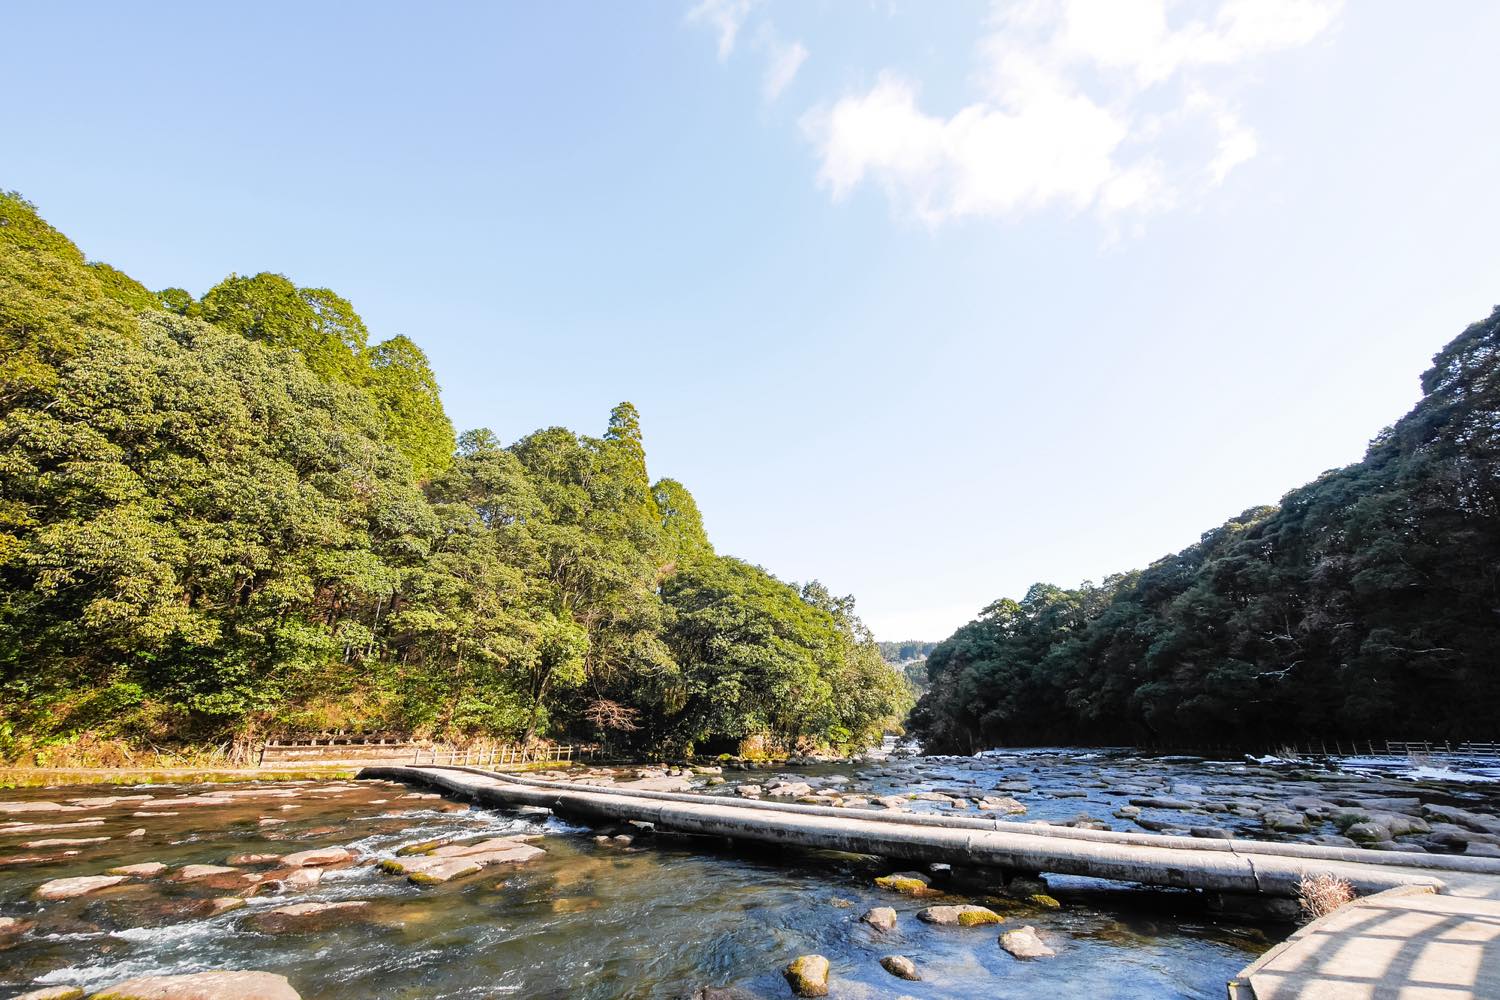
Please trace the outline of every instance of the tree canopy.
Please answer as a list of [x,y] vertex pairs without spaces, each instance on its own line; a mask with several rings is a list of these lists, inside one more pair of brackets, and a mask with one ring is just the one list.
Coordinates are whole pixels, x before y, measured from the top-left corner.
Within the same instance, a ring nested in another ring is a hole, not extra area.
[[913,725],[936,747],[969,750],[988,745],[1067,741],[1265,744],[1302,738],[1493,739],[1500,681],[1492,656],[1500,644],[1500,313],[1499,309],[1446,345],[1422,378],[1423,398],[1408,415],[1373,439],[1363,460],[1286,494],[1278,506],[1252,508],[1202,536],[1199,542],[1146,568],[1068,590],[1038,583],[1019,601],[999,600],[934,650],[926,663],[931,687],[914,712]]
[[249,740],[264,732],[341,727],[393,728],[453,738],[566,736],[685,751],[755,738],[784,748],[866,744],[900,721],[910,700],[845,599],[781,582],[759,568],[714,552],[692,494],[675,479],[650,480],[640,415],[629,402],[615,407],[600,438],[548,427],[507,445],[487,429],[454,436],[426,355],[404,335],[375,343],[350,302],[326,288],[301,288],[277,273],[228,277],[198,299],[179,287],[152,293],[123,273],[86,257],[17,195],[0,195],[0,695],[0,757],[20,757],[82,737],[154,744]]

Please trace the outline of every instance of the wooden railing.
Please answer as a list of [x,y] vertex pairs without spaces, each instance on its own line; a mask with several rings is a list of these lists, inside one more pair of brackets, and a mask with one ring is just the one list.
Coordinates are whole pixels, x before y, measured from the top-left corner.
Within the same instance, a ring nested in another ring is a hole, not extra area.
[[1320,739],[1289,744],[1271,751],[1289,750],[1305,757],[1400,757],[1423,756],[1489,758],[1500,757],[1500,743],[1469,741],[1456,742],[1450,741],[1345,740],[1341,739],[1327,740]]
[[463,749],[455,748],[416,748],[413,753],[412,764],[476,766],[480,767],[503,766],[537,762],[556,762],[563,763],[593,759],[599,750],[598,745],[561,745],[541,744],[521,745],[504,744],[493,746]]

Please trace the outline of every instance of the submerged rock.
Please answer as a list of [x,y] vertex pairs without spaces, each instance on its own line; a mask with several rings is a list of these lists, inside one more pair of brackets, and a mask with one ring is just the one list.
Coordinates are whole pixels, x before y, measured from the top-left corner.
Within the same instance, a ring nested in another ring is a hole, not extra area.
[[349,850],[341,847],[331,847],[291,853],[281,858],[280,863],[287,867],[301,867],[335,865],[353,860],[354,856]]
[[282,862],[282,856],[274,853],[244,853],[232,855],[226,859],[226,864],[232,866],[257,865]]
[[91,1000],[301,1000],[300,996],[290,985],[286,977],[265,972],[245,971],[215,971],[180,975],[150,976],[117,983],[91,995]]
[[177,871],[173,877],[176,881],[193,881],[219,875],[242,874],[237,868],[227,866],[200,864],[192,864],[184,866]]
[[122,875],[100,875],[55,879],[42,884],[35,892],[36,897],[43,900],[61,900],[73,898],[95,892],[118,884],[127,880],[128,876]]
[[817,997],[826,996],[828,992],[829,961],[821,955],[805,955],[793,960],[785,969],[783,974],[795,994],[800,997]]
[[914,981],[921,980],[913,961],[905,956],[893,955],[881,958],[880,963],[883,968],[892,975],[905,980]]
[[1005,933],[1000,938],[1001,947],[1018,959],[1031,959],[1045,957],[1051,957],[1056,954],[1054,950],[1041,941],[1034,927],[1028,925]]
[[865,912],[861,918],[863,922],[879,930],[889,930],[895,927],[897,920],[896,911],[890,907],[875,907]]
[[246,924],[256,930],[272,934],[303,933],[324,929],[366,915],[371,905],[368,901],[347,901],[340,902],[292,904],[256,913],[245,919]]

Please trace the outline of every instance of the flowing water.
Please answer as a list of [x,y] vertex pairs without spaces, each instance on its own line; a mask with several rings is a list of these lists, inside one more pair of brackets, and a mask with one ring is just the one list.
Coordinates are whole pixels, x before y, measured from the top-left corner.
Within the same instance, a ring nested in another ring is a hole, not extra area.
[[[779,971],[798,954],[819,953],[831,959],[831,997],[978,997],[1099,996],[1117,999],[1222,998],[1225,980],[1291,929],[1209,917],[1188,893],[1124,891],[1078,879],[1048,879],[1060,910],[993,896],[980,888],[916,899],[878,890],[872,879],[892,869],[874,859],[781,849],[768,853],[707,839],[659,835],[624,846],[540,812],[465,808],[391,783],[326,781],[212,786],[31,789],[0,794],[0,805],[46,801],[67,809],[8,813],[0,830],[0,915],[25,921],[21,933],[0,933],[0,998],[40,985],[99,987],[131,976],[222,969],[257,969],[284,973],[305,999],[692,997],[704,987],[733,987],[730,997],[789,997]],[[797,776],[874,793],[1031,779],[1028,820],[1111,814],[1124,777],[1153,788],[1224,765],[1170,760],[1147,765],[1073,755],[791,769]],[[357,851],[360,862],[328,870],[316,886],[298,892],[261,888],[238,909],[209,916],[207,901],[247,891],[218,879],[180,882],[171,876],[134,880],[74,899],[39,903],[33,891],[47,879],[98,874],[113,866],[143,862],[223,864],[230,854],[289,851],[337,845]],[[521,833],[542,834],[546,855],[522,866],[487,869],[445,884],[419,887],[374,865],[411,843],[439,838],[475,839]],[[370,900],[358,916],[302,933],[268,934],[249,927],[251,914],[290,903]],[[1006,917],[1001,927],[953,928],[920,923],[915,911],[942,902],[983,902]],[[1058,953],[1052,959],[1018,962],[997,945],[999,931],[1033,924]],[[924,979],[897,981],[877,961],[890,953],[912,957]],[[896,931],[878,932],[858,920],[869,907],[888,905],[900,914]],[[721,794],[768,775],[748,772],[712,787],[695,778],[704,794]],[[152,796],[101,805],[101,796]]]

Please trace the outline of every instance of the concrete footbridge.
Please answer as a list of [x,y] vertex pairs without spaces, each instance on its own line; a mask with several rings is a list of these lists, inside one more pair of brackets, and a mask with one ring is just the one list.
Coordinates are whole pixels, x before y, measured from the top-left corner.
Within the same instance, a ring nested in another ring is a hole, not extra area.
[[453,766],[379,766],[363,769],[359,777],[400,780],[487,805],[543,807],[564,816],[593,821],[642,821],[664,830],[753,842],[874,855],[911,863],[1089,877],[1243,897],[1294,898],[1304,875],[1329,874],[1347,880],[1364,899],[1303,928],[1229,983],[1233,1000],[1452,1000],[1500,996],[1500,859],[1231,839],[1199,838],[1067,828],[1039,823],[848,808],[603,786]]

